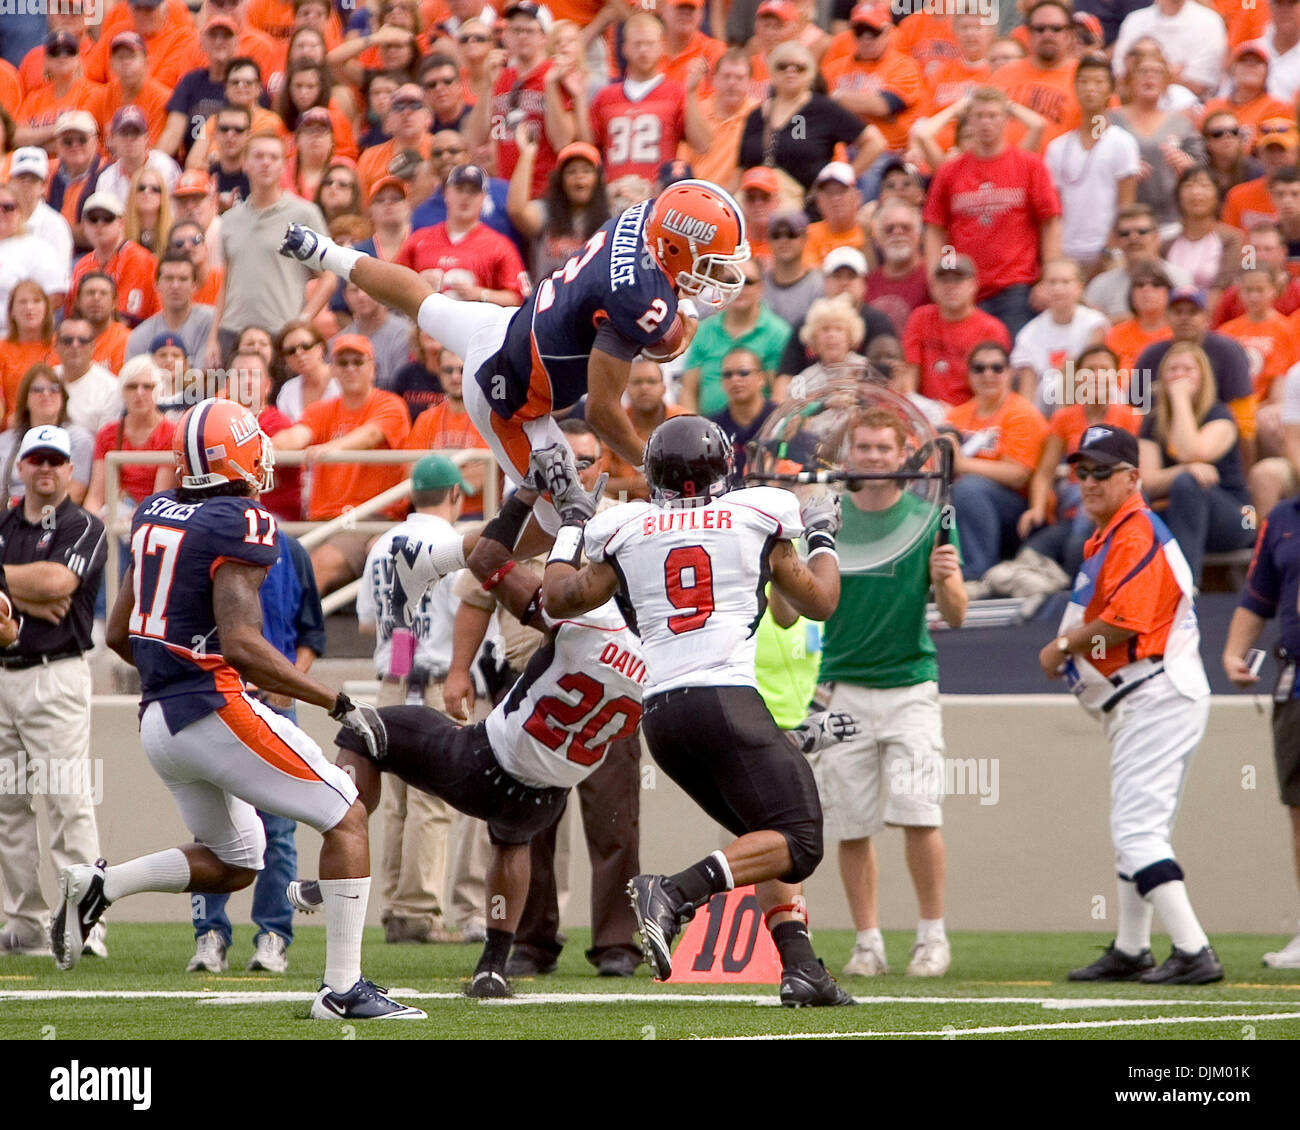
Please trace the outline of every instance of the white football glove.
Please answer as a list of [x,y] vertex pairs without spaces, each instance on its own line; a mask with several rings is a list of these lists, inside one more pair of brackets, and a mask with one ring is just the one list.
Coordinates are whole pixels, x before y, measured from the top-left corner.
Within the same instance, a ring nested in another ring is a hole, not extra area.
[[798,726],[789,731],[803,754],[810,754],[857,735],[860,729],[855,717],[843,711],[826,711],[810,715]]
[[531,468],[540,486],[551,495],[552,503],[566,525],[583,524],[594,515],[608,477],[603,473],[590,493],[582,486],[570,448],[564,442],[531,451]]
[[316,269],[322,269],[322,256],[332,240],[308,227],[297,224],[289,224],[278,252],[283,256],[294,259]]
[[429,589],[441,579],[465,566],[462,534],[455,534],[449,537],[427,542],[411,536],[399,535],[393,538],[389,548],[392,565],[392,582],[388,590],[386,616],[395,623],[412,624],[420,605]]
[[372,705],[353,701],[346,695],[340,692],[330,712],[331,717],[361,737],[365,744],[370,758],[377,762],[383,760],[386,754],[387,736],[385,725],[377,710]]
[[807,538],[816,533],[826,534],[832,538],[838,533],[842,525],[842,514],[840,498],[838,494],[827,491],[816,495],[808,499],[801,508],[801,517]]

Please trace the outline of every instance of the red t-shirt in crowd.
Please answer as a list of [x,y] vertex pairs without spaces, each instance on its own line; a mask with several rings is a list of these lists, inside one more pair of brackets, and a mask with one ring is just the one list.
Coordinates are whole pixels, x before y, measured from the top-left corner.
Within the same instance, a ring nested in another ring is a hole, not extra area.
[[[106,425],[97,432],[92,459],[96,462],[103,460],[108,452],[117,450],[128,451],[171,451],[176,421],[173,417],[164,416],[142,445],[135,445],[124,437],[119,441],[122,424],[121,420]],[[121,490],[137,504],[153,493],[159,465],[135,465],[125,464],[120,471]]]
[[395,262],[416,271],[435,269],[446,271],[459,268],[470,271],[477,286],[511,291],[519,296],[521,302],[529,292],[528,281],[523,263],[513,242],[481,222],[459,239],[453,241],[448,232],[446,222],[420,229],[410,236],[397,255]]
[[[260,499],[264,506],[276,516],[289,521],[297,521],[302,519],[301,478],[302,466],[277,465],[274,471],[274,485],[272,490],[261,494]],[[262,431],[270,438],[293,423],[276,407],[269,405],[258,415],[258,423]]]
[[[533,177],[529,195],[534,199],[544,196],[550,172],[555,168],[557,155],[545,133],[545,109],[544,78],[551,65],[550,59],[545,59],[522,79],[514,67],[504,69],[495,84],[490,111],[490,136],[495,142],[496,176],[509,181],[518,160],[518,148],[515,139],[516,122],[510,117],[520,110],[524,115],[521,120],[535,123],[538,140],[538,150],[534,163]],[[572,109],[572,99],[563,91],[561,96],[566,109]]]
[[1041,222],[1061,214],[1059,195],[1040,156],[1017,148],[1007,148],[995,158],[986,159],[967,153],[941,165],[933,177],[924,209],[924,222],[946,228],[948,242],[975,262],[980,283],[979,298],[984,299],[1012,285],[1034,283],[1040,275],[1039,242]]
[[936,304],[917,308],[908,319],[903,336],[904,360],[920,368],[918,390],[921,395],[953,405],[962,404],[971,398],[972,392],[967,379],[967,357],[974,346],[985,341],[996,341],[1010,351],[1011,338],[1004,324],[996,318],[978,309],[960,321],[948,322],[943,319]]
[[590,118],[596,147],[603,153],[606,183],[627,175],[637,175],[654,182],[660,165],[675,158],[684,133],[686,93],[681,84],[671,79],[664,78],[638,99],[628,98],[624,83],[611,83],[599,91],[591,103]]
[[909,274],[895,278],[888,277],[880,267],[868,274],[866,282],[866,301],[889,318],[894,327],[895,334],[901,341],[908,318],[914,310],[931,302],[925,266],[922,262]]

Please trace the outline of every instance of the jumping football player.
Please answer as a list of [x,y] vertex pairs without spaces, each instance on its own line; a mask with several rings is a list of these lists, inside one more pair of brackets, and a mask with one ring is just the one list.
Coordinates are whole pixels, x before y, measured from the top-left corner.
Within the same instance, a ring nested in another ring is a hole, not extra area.
[[195,842],[107,867],[104,860],[67,869],[60,878],[64,899],[52,927],[52,945],[59,969],[75,966],[89,931],[109,904],[137,892],[232,892],[251,885],[261,867],[265,838],[257,808],[310,825],[324,836],[319,863],[327,932],[324,982],[310,1009],[313,1019],[424,1019],[425,1013],[392,1000],[360,974],[361,944],[370,884],[367,818],[353,783],[302,730],[246,693],[240,676],[264,689],[327,709],[377,758],[384,756],[385,732],[376,712],[298,671],[262,638],[259,592],[267,570],[279,556],[277,523],[257,498],[272,485],[273,450],[252,413],[234,401],[209,399],[189,409],[177,425],[173,447],[181,488],[153,495],[138,506],[132,522],[131,561],[107,627],[107,644],[139,669],[141,679],[141,739],[146,755],[170,791]]
[[[545,279],[519,309],[459,301],[438,293],[417,273],[336,244],[323,234],[291,224],[280,253],[347,278],[377,300],[414,318],[422,329],[465,360],[465,402],[477,430],[489,444],[505,474],[517,484],[529,473],[531,451],[563,442],[552,416],[587,395],[586,419],[598,436],[624,460],[639,468],[645,447],[620,405],[633,358],[648,350],[655,360],[669,360],[687,347],[697,325],[686,299],[698,299],[721,309],[745,284],[740,265],[749,258],[744,219],[738,204],[723,190],[704,181],[677,182],[655,199],[640,202],[607,222],[589,239],[583,251]],[[549,502],[536,506],[537,521],[552,534],[559,526]]]
[[[730,490],[733,446],[717,425],[699,416],[678,416],[657,427],[646,446],[645,467],[652,498],[609,509],[584,525],[569,519],[577,512],[561,504],[565,520],[548,561],[543,592],[547,613],[561,619],[603,604],[618,593],[629,605],[628,623],[640,633],[647,670],[642,728],[654,759],[707,813],[739,838],[675,876],[638,875],[629,886],[649,960],[658,981],[671,975],[671,943],[681,924],[713,895],[752,882],[782,960],[781,1002],[790,1006],[855,1004],[832,979],[812,950],[805,923],[795,914],[795,886],[812,873],[822,857],[822,815],[812,771],[789,738],[778,729],[757,691],[754,671],[755,631],[766,605],[764,590],[767,577],[790,609],[812,619],[825,620],[837,606],[840,583],[834,538],[840,523],[838,496],[821,494],[800,507],[794,493],[771,486]],[[551,469],[538,467],[554,498],[565,494]],[[811,549],[808,565],[801,562],[792,541],[803,534]],[[577,567],[585,544],[588,565]]]

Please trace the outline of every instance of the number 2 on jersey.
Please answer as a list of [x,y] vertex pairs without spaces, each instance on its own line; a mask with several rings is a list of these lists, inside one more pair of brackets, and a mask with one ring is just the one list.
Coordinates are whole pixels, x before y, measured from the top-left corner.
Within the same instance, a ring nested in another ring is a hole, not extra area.
[[582,255],[569,258],[561,269],[559,268],[539,285],[536,306],[537,312],[543,312],[554,303],[556,282],[572,283],[582,269],[591,261],[604,245],[607,233],[603,230],[599,230],[587,242]]
[[[532,714],[524,724],[523,729],[549,749],[557,750],[568,740],[567,759],[579,765],[590,766],[601,760],[609,743],[624,738],[635,732],[642,712],[641,703],[624,695],[613,698],[591,713],[606,693],[606,689],[600,682],[585,674],[574,671],[559,679],[558,684],[563,690],[580,694],[577,703],[570,703],[557,696],[543,696],[538,702]],[[620,714],[624,717],[621,726],[596,743],[597,736]],[[573,731],[572,727],[590,713],[581,730]]]
[[[130,633],[157,638],[165,638],[167,624],[166,612],[177,559],[185,531],[163,526],[144,524],[138,528],[132,538],[131,547],[133,568],[134,606],[129,618],[128,627]],[[142,615],[145,558],[153,555],[162,555],[154,585],[153,598],[147,615]]]
[[711,558],[702,546],[677,547],[667,555],[664,565],[666,591],[669,602],[677,609],[689,610],[689,614],[669,617],[666,625],[676,635],[702,628],[715,610]]

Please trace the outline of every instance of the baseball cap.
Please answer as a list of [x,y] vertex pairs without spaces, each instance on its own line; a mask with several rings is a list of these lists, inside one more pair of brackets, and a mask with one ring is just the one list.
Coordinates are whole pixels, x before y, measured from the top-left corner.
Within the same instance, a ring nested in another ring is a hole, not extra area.
[[1072,20],[1076,30],[1083,30],[1092,38],[1095,44],[1100,45],[1104,38],[1104,30],[1098,17],[1091,12],[1077,11],[1073,13]]
[[705,0],[671,0],[671,6],[689,6],[697,8],[703,8]]
[[1206,308],[1206,299],[1203,291],[1194,287],[1185,286],[1172,289],[1167,302],[1170,307],[1179,302],[1190,302],[1203,312]]
[[971,278],[976,277],[977,271],[972,259],[968,255],[959,254],[948,260],[942,260],[935,270],[935,275],[946,274],[953,274]]
[[181,197],[207,195],[211,190],[212,185],[210,176],[206,171],[195,169],[183,173],[172,192],[173,199]]
[[349,334],[341,334],[332,341],[331,358],[337,357],[341,352],[348,351],[360,353],[369,359],[374,360],[373,347],[369,339],[360,334],[353,333]]
[[807,230],[808,223],[807,214],[799,210],[790,210],[780,212],[771,217],[768,224],[769,237],[775,237],[778,231],[783,228],[788,230],[796,236],[801,235]]
[[859,25],[866,25],[878,31],[893,24],[889,5],[865,2],[857,4],[850,12],[850,25],[855,28]]
[[72,131],[84,133],[92,137],[97,136],[98,128],[95,118],[87,111],[77,110],[65,112],[59,115],[53,132],[55,136]]
[[404,198],[408,197],[410,189],[408,183],[399,176],[382,176],[371,188],[368,199],[372,203],[381,191],[388,188],[396,188]]
[[755,14],[755,18],[766,16],[772,16],[784,22],[792,22],[797,19],[798,13],[795,5],[788,0],[765,0],[758,7]]
[[47,53],[59,47],[66,49],[70,48],[79,54],[80,48],[77,37],[67,30],[59,30],[48,33],[45,42],[45,49]]
[[115,51],[121,47],[126,47],[141,53],[147,53],[145,41],[138,33],[132,30],[124,30],[113,36],[110,45],[110,51]]
[[766,166],[757,166],[746,171],[742,178],[740,185],[741,191],[753,189],[775,196],[779,194],[780,188],[780,183],[774,170]]
[[1246,56],[1253,56],[1263,60],[1267,66],[1269,60],[1269,56],[1266,48],[1260,43],[1256,41],[1249,41],[1238,44],[1231,53],[1230,61],[1235,62]]
[[1104,465],[1124,463],[1137,467],[1139,459],[1138,439],[1128,430],[1102,424],[1091,426],[1084,432],[1078,449],[1067,457],[1067,463],[1073,464],[1086,460]]
[[839,269],[848,268],[853,270],[858,276],[866,276],[869,272],[867,260],[860,250],[851,247],[841,246],[833,249],[826,255],[822,265],[823,275],[829,276]]
[[297,130],[309,127],[322,127],[326,129],[332,129],[332,121],[329,110],[324,107],[319,106],[310,108],[302,113],[297,124]]
[[12,156],[10,172],[10,178],[25,174],[35,176],[44,181],[48,179],[49,171],[49,164],[48,157],[44,149],[39,147],[29,146],[17,149]]
[[71,447],[69,434],[64,428],[53,425],[41,425],[27,430],[22,439],[18,456],[20,460],[37,451],[46,450],[54,451],[71,460]]
[[451,172],[448,178],[448,186],[469,186],[480,192],[487,192],[489,182],[487,175],[480,167],[472,164],[463,164],[455,167]]
[[424,107],[424,91],[418,84],[409,82],[401,85],[394,92],[390,102],[390,106],[400,103],[415,103]]
[[159,7],[163,2],[163,0],[128,0],[129,6],[151,9]]
[[234,20],[224,16],[214,16],[208,20],[201,30],[201,34],[205,34],[210,31],[219,29],[223,29],[237,36],[239,30],[237,25]]
[[576,140],[562,148],[557,155],[555,167],[560,168],[569,160],[575,158],[582,158],[589,161],[599,169],[603,164],[599,150],[594,145]]
[[141,110],[132,103],[119,108],[111,120],[109,132],[115,134],[130,130],[143,134],[148,132],[147,122]]
[[549,30],[551,22],[545,9],[540,5],[532,0],[517,0],[517,2],[507,5],[502,13],[503,17],[507,21],[517,15],[523,15],[534,19],[540,23],[544,30]]
[[124,215],[124,205],[121,199],[111,192],[103,191],[97,191],[87,198],[82,209],[82,214],[87,215],[97,210],[107,211],[119,218]]
[[670,160],[662,163],[657,170],[657,182],[666,187],[679,181],[693,179],[694,175],[691,167],[687,162],[680,160]]
[[430,454],[418,461],[413,468],[412,477],[412,489],[418,491],[424,491],[450,488],[454,486],[466,489],[466,485],[456,464],[448,457],[437,454]]
[[814,182],[814,189],[827,182],[832,181],[850,187],[856,186],[857,178],[852,167],[848,163],[840,161],[833,161],[824,167],[818,174]]
[[189,354],[185,344],[179,335],[173,332],[164,332],[157,335],[151,340],[147,351],[151,354],[162,348],[169,346],[176,347]]

